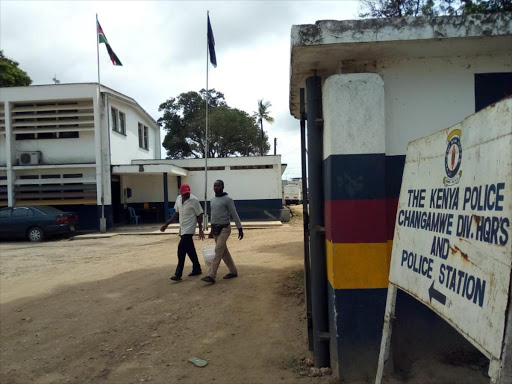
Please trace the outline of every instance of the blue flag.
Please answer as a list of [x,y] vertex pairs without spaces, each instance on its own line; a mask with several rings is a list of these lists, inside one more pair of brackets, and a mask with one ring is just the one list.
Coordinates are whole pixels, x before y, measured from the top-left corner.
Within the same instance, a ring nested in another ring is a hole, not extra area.
[[215,67],[217,67],[216,55],[215,50],[215,42],[213,33],[209,17],[209,13],[207,16],[207,25],[208,23],[207,30],[208,45],[209,51],[211,64]]

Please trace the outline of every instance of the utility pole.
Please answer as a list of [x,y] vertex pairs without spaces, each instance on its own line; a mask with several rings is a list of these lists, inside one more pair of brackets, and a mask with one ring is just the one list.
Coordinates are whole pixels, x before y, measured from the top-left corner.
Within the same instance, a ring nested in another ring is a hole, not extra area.
[[274,138],[274,155],[278,154],[277,153],[277,138]]

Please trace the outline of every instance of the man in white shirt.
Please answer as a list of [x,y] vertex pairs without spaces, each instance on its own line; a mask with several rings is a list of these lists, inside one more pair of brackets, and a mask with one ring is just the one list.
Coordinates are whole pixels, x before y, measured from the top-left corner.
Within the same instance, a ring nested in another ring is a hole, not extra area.
[[170,223],[179,218],[180,227],[179,232],[181,239],[178,248],[178,264],[174,275],[170,279],[174,281],[181,281],[186,255],[188,255],[193,265],[192,272],[187,276],[193,276],[202,274],[201,266],[199,262],[193,239],[197,224],[199,224],[199,239],[204,240],[204,234],[202,226],[203,218],[202,219],[203,210],[197,198],[191,194],[191,190],[189,184],[182,184],[180,188],[181,195],[177,197],[175,205],[175,212],[171,218],[159,229],[164,232]]

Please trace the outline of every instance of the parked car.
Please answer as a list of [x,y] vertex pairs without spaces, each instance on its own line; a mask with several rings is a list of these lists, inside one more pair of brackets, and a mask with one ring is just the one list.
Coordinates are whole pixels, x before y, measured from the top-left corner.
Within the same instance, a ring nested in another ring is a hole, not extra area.
[[44,238],[56,235],[70,234],[74,231],[78,222],[78,218],[76,214],[71,212],[64,212],[56,208],[48,206],[19,206],[0,209],[0,237],[6,239],[24,237],[33,242],[38,242],[43,240]]

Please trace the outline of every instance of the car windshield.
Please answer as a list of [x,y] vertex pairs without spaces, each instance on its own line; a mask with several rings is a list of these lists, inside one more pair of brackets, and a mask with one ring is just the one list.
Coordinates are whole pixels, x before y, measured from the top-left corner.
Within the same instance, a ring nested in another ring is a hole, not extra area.
[[44,213],[49,214],[61,214],[64,212],[56,208],[48,206],[37,206],[36,208]]

